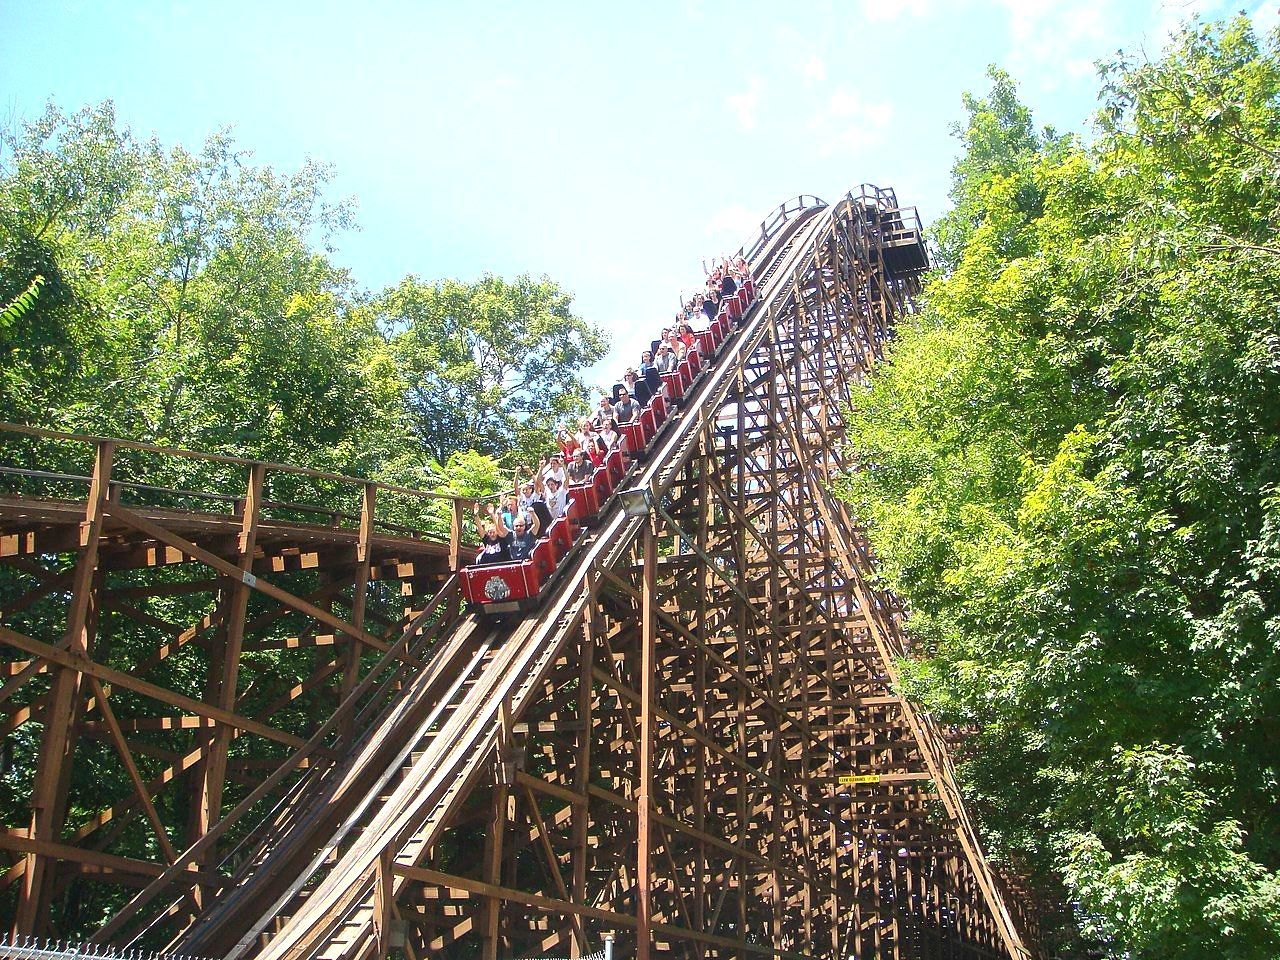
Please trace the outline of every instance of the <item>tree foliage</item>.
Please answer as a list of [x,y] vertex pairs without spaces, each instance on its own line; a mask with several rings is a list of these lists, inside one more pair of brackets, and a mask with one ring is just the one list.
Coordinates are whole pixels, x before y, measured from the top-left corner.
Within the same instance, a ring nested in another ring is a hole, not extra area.
[[352,204],[326,202],[330,171],[315,161],[290,174],[259,165],[223,131],[212,136],[196,151],[139,140],[120,125],[109,102],[67,116],[51,104],[43,116],[0,140],[0,304],[15,303],[39,276],[41,294],[22,314],[4,319],[0,418],[370,474],[388,472],[419,486],[437,463],[473,446],[493,456],[549,443],[547,421],[584,391],[578,372],[604,353],[600,333],[572,312],[571,297],[546,278],[427,284],[413,277],[375,297],[364,293],[334,260],[329,242],[352,224]]
[[520,444],[521,433],[533,426],[548,434],[557,419],[585,409],[586,385],[576,372],[603,356],[606,348],[601,334],[571,312],[571,300],[553,281],[522,276],[509,283],[488,274],[472,284],[450,281],[428,285],[411,276],[370,304],[381,326],[391,332],[390,349],[404,381],[404,394],[415,435],[438,461],[461,449],[516,450],[529,461],[536,462],[536,442]]
[[1258,41],[1244,20],[1187,29],[1159,62],[1120,59],[1104,69],[1099,138],[1091,145],[1035,130],[1008,77],[994,71],[989,96],[968,98],[953,186],[954,209],[935,228],[945,272],[928,283],[924,310],[903,324],[889,360],[851,414],[850,442],[864,468],[844,479],[842,491],[868,525],[886,582],[909,601],[916,655],[903,668],[908,688],[948,721],[977,725],[961,773],[991,846],[1004,862],[1067,894],[1056,947],[1065,955],[1262,958],[1280,955],[1280,324],[1280,35]]

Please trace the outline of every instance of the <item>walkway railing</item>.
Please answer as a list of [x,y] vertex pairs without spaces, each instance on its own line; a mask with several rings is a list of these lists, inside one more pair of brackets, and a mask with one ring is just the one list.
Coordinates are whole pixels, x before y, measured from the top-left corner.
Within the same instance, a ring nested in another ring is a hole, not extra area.
[[0,492],[82,500],[107,447],[111,450],[112,467],[107,499],[132,505],[233,515],[250,495],[244,482],[258,489],[257,504],[262,520],[323,525],[330,528],[449,543],[451,560],[457,558],[469,540],[464,523],[475,500],[323,470],[115,438],[99,437],[0,422]]
[[121,951],[109,946],[86,943],[73,943],[33,937],[11,937],[0,934],[0,960],[204,960],[198,957],[139,950]]

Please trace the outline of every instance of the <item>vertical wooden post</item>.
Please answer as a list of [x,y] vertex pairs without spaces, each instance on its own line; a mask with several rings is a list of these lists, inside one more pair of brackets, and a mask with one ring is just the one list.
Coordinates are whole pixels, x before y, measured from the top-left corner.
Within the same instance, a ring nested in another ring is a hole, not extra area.
[[[377,484],[367,483],[363,487],[359,532],[356,550],[356,567],[354,575],[350,624],[359,629],[363,629],[367,602],[367,590],[371,572],[371,542],[375,519]],[[358,682],[360,658],[362,647],[361,641],[355,637],[347,636],[342,660],[342,677],[340,689],[340,702],[345,701]],[[350,718],[354,717],[354,711],[348,714],[348,720],[344,727],[344,738],[351,736]]]
[[394,896],[393,851],[384,848],[379,854],[375,869],[373,923],[373,930],[377,956],[383,958],[388,956],[390,948],[390,931],[394,918]]
[[451,516],[449,550],[449,567],[452,572],[456,572],[460,566],[460,555],[463,530],[463,520],[462,501],[455,497],[451,502]]
[[[739,515],[746,514],[748,484],[746,454],[747,439],[745,405],[745,369],[740,359],[736,372],[736,483],[734,492]],[[739,676],[744,678],[748,675],[747,646],[750,633],[750,612],[746,601],[737,597],[733,601],[737,608],[736,664]],[[740,854],[737,859],[737,929],[739,938],[748,939],[748,889],[750,885],[748,860]],[[747,794],[749,783],[745,769],[739,769],[736,778],[736,806],[737,826],[736,843],[745,850],[749,842]],[[735,731],[736,751],[742,757],[748,757],[747,705],[748,699],[746,685],[740,679],[736,684],[737,690]],[[733,543],[735,567],[738,579],[745,581],[747,560],[747,533],[745,525],[737,524]]]
[[[708,749],[705,743],[695,743],[694,798],[695,827],[699,834],[695,849],[695,889],[694,924],[700,930],[707,931],[707,847],[704,838],[707,831],[707,783]],[[701,641],[695,654],[694,667],[694,683],[696,728],[705,735],[708,726],[707,691],[707,602],[712,586],[712,574],[705,562],[698,565],[697,599],[695,631]],[[708,532],[713,520],[713,514],[709,500],[710,495],[708,474],[716,460],[714,428],[709,424],[702,436],[702,457],[699,464],[697,506],[698,513],[697,546],[705,556],[708,546]],[[699,960],[706,954],[707,946],[699,940],[694,946],[694,955]]]
[[[775,782],[770,791],[772,836],[770,841],[771,945],[775,951],[783,948],[784,896],[780,872],[784,838],[783,796],[781,786],[786,779],[782,734],[779,726],[773,726],[768,733],[769,740],[767,770]],[[784,618],[780,603],[782,595],[782,570],[779,563],[769,565],[769,574],[765,584],[767,591],[767,622],[774,627],[768,632],[767,686],[775,702],[783,700],[778,625]],[[769,530],[776,536],[780,520],[779,462],[781,454],[778,431],[770,429],[768,433],[767,450],[770,501],[769,514]],[[780,374],[777,327],[770,327],[768,335],[771,374],[768,381],[766,414],[782,413],[778,381]]]
[[[37,841],[58,842],[66,810],[68,774],[75,747],[71,732],[80,697],[81,675],[71,668],[53,667],[53,679],[44,714],[41,750],[32,792],[32,818],[28,837]],[[96,448],[94,468],[83,521],[80,530],[80,549],[72,583],[70,607],[62,645],[75,653],[88,654],[94,612],[98,607],[95,585],[105,506],[109,495],[114,446],[110,441],[99,441]],[[27,853],[22,885],[16,912],[14,933],[37,936],[45,931],[53,887],[55,860],[47,854]]]
[[[510,788],[514,780],[514,771],[512,735],[512,721],[509,701],[503,700],[499,705],[499,729],[494,784],[490,816],[490,828],[486,838],[484,857],[484,882],[492,886],[501,886],[504,842],[507,823],[510,818]],[[499,925],[502,901],[497,896],[489,896],[485,900],[482,960],[496,960],[499,946]]]
[[652,887],[651,818],[653,803],[653,749],[656,657],[655,652],[656,539],[653,520],[651,516],[645,523],[643,543],[641,642],[641,708],[637,808],[638,830],[636,885],[637,897],[637,927],[636,960],[649,960],[652,946],[652,921],[650,896]]
[[[573,852],[572,899],[575,904],[587,904],[587,892],[590,807],[588,790],[591,780],[591,748],[594,733],[592,703],[593,694],[594,640],[593,618],[597,607],[597,574],[592,570],[588,575],[587,601],[584,607],[580,653],[577,719],[582,726],[578,738],[574,791],[582,800],[573,810]],[[576,936],[571,941],[570,959],[575,960],[584,954]]]
[[[240,577],[230,584],[228,601],[224,610],[224,641],[220,654],[220,662],[211,665],[215,704],[225,710],[234,711],[240,654],[244,635],[248,599],[255,580],[252,570],[265,476],[265,463],[254,463],[250,468],[246,494],[241,513],[241,530],[237,547]],[[204,835],[220,818],[228,752],[234,729],[225,724],[218,724],[213,731],[203,770],[203,779],[198,799],[195,827],[197,838]],[[196,904],[203,907],[203,889],[197,885],[195,890]]]

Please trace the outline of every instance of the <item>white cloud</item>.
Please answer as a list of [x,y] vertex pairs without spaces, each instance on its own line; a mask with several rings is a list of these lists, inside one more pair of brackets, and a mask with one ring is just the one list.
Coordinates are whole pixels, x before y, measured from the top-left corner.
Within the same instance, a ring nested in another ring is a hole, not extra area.
[[861,0],[859,7],[861,19],[868,23],[881,23],[893,21],[902,16],[910,18],[923,18],[932,12],[934,5],[933,0]]
[[705,228],[705,233],[710,237],[717,237],[727,234],[732,234],[736,242],[760,225],[760,212],[751,210],[741,203],[735,203],[723,208],[712,215]]
[[1096,67],[1093,61],[1085,58],[1070,59],[1063,65],[1066,73],[1074,79],[1079,79],[1094,75]]
[[763,89],[763,82],[757,77],[752,77],[749,82],[747,90],[741,93],[728,96],[725,100],[726,106],[736,117],[742,129],[746,131],[755,130],[757,120],[756,116],[760,95]]
[[1259,34],[1270,32],[1280,23],[1280,0],[1263,0],[1250,14],[1255,29]]
[[881,143],[894,115],[891,103],[866,101],[859,94],[843,89],[837,89],[829,97],[824,110],[812,119],[811,127],[823,131],[821,155],[825,157],[840,153],[856,152],[861,148]]
[[1222,0],[1154,0],[1152,13],[1155,20],[1155,25],[1150,35],[1158,47],[1162,47],[1172,35],[1178,32],[1182,24],[1195,16],[1206,18]]
[[1007,12],[1011,47],[1006,66],[1015,77],[1037,78],[1037,85],[1046,91],[1058,88],[1064,79],[1077,80],[1092,74],[1094,60],[1110,54],[1114,39],[1112,27],[1115,11],[1109,0],[999,0]]
[[820,83],[825,81],[827,73],[825,61],[816,54],[811,54],[799,68],[800,72],[805,79],[807,83]]

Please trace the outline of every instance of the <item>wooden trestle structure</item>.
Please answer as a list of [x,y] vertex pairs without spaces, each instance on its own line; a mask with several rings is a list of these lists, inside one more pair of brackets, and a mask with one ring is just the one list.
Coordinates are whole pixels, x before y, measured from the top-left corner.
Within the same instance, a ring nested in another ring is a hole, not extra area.
[[[926,260],[917,218],[888,191],[866,186],[831,206],[806,196],[777,209],[748,251],[760,298],[625,485],[648,491],[648,515],[630,517],[615,500],[588,534],[536,616],[495,626],[461,610],[453,571],[462,552],[459,504],[437,507],[450,542],[380,523],[379,508],[389,496],[425,503],[425,494],[263,464],[211,458],[248,481],[221,513],[139,504],[159,486],[118,480],[120,455],[177,456],[145,446],[94,440],[85,480],[23,466],[11,478],[88,486],[81,495],[0,497],[0,572],[6,756],[33,773],[28,818],[0,834],[7,908],[19,933],[65,933],[92,908],[109,919],[93,939],[211,957],[309,958],[585,956],[614,932],[619,957],[1030,958],[1007,892],[986,862],[958,794],[942,732],[896,690],[895,659],[903,654],[899,607],[870,585],[868,547],[828,485],[844,469],[841,419],[916,291]],[[278,474],[349,490],[355,506],[318,523],[267,492]],[[96,796],[93,770],[123,762],[131,792]],[[117,623],[156,641],[149,650],[113,642]],[[116,852],[124,842],[152,850],[148,860]],[[40,443],[79,442],[45,433]]]

